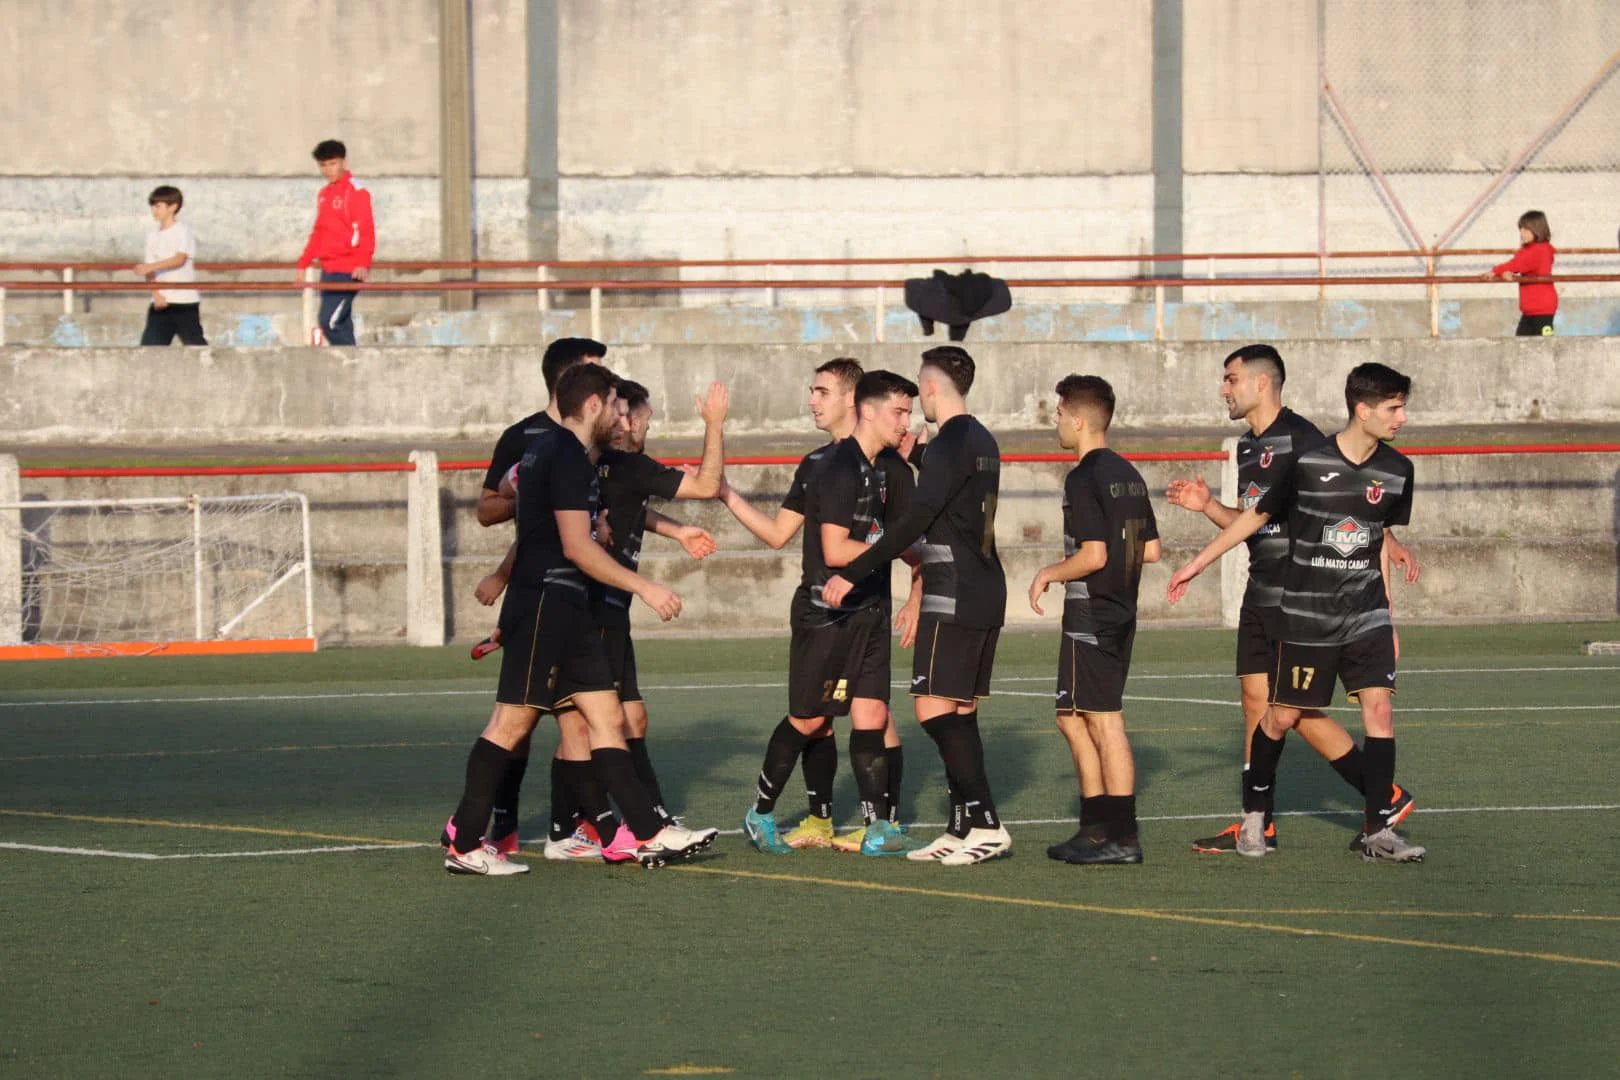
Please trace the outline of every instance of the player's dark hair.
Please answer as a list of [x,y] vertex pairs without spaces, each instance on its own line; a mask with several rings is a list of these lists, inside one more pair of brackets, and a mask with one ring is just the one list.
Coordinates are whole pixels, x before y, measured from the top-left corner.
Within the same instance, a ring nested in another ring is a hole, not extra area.
[[1116,400],[1112,386],[1100,376],[1072,374],[1060,380],[1055,389],[1062,405],[1070,410],[1083,409],[1100,418],[1102,431],[1108,430],[1114,412]]
[[554,340],[546,349],[542,361],[542,374],[548,393],[555,393],[560,376],[567,370],[587,359],[600,359],[606,356],[607,346],[595,340],[586,338],[567,337]]
[[1354,416],[1357,405],[1364,403],[1373,408],[1391,398],[1406,398],[1410,396],[1411,378],[1385,365],[1373,361],[1356,366],[1348,375],[1345,386],[1345,396],[1348,413]]
[[1538,210],[1529,210],[1520,216],[1517,227],[1529,230],[1533,237],[1533,241],[1546,243],[1551,241],[1550,227],[1545,214]]
[[637,382],[621,378],[616,386],[618,397],[626,403],[627,410],[632,412],[641,407],[650,404],[650,394],[649,389]]
[[854,390],[858,385],[863,375],[863,368],[859,361],[848,357],[838,357],[823,363],[815,369],[815,374],[831,374],[839,380],[845,390]]
[[345,144],[339,140],[327,139],[318,143],[311,154],[317,162],[322,162],[337,159],[346,159],[347,155]]
[[149,205],[160,203],[172,205],[176,208],[176,213],[183,205],[183,196],[179,188],[169,185],[160,185],[152,190],[148,199]]
[[1229,354],[1223,362],[1223,368],[1237,361],[1243,362],[1247,368],[1251,366],[1270,375],[1274,386],[1280,390],[1286,380],[1286,368],[1280,353],[1271,345],[1260,343],[1243,346]]
[[877,400],[885,400],[892,395],[903,395],[915,398],[919,391],[915,383],[895,373],[884,370],[878,370],[864,374],[855,388],[855,400],[857,407],[868,401]]
[[975,374],[975,365],[971,356],[962,348],[952,345],[932,347],[922,354],[922,362],[925,367],[932,367],[940,371],[948,377],[958,393],[965,396],[973,383]]
[[606,405],[608,397],[615,390],[619,379],[608,369],[600,365],[576,364],[563,373],[557,382],[556,393],[559,415],[566,419],[582,417],[584,405],[591,396],[599,396]]

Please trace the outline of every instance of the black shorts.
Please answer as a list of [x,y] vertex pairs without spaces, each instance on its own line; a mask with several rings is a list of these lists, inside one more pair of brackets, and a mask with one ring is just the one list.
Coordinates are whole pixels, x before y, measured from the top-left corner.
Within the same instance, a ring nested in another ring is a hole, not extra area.
[[1393,628],[1385,626],[1347,642],[1331,644],[1314,644],[1283,641],[1277,644],[1276,663],[1271,683],[1271,701],[1275,704],[1296,708],[1325,708],[1333,701],[1335,679],[1341,681],[1349,694],[1376,688],[1396,690],[1396,668]]
[[1283,619],[1281,607],[1259,607],[1246,605],[1241,608],[1237,633],[1235,674],[1240,678],[1251,675],[1273,676],[1277,642],[1281,640]]
[[883,606],[873,606],[826,618],[813,612],[794,620],[790,649],[789,692],[789,714],[799,718],[847,716],[852,698],[866,698],[889,702],[891,673],[889,625]]
[[621,702],[629,703],[644,701],[639,689],[635,653],[631,634],[630,613],[625,609],[605,603],[597,608],[597,619],[600,629],[603,646],[611,674]]
[[1096,642],[1078,639],[1065,631],[1061,640],[1056,697],[1056,712],[1114,713],[1123,711],[1123,692],[1129,671],[1136,627],[1133,621],[1128,627],[1095,635]]
[[916,638],[910,693],[915,696],[935,697],[970,704],[990,695],[990,680],[1000,628],[972,628],[945,621],[938,614],[924,613],[920,618]]
[[542,589],[509,587],[499,621],[502,637],[502,662],[496,700],[502,704],[556,711],[568,705],[574,694],[614,689],[614,682],[601,637],[581,592],[565,587],[554,586]]

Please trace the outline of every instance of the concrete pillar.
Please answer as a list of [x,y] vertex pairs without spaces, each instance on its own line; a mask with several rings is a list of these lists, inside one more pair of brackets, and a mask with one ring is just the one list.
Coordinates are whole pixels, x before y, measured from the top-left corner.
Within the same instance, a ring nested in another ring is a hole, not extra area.
[[413,646],[437,647],[445,644],[444,570],[439,505],[440,497],[438,455],[431,451],[413,451],[408,457],[415,467],[408,480],[407,523],[407,642]]
[[[1220,560],[1221,617],[1223,626],[1234,628],[1238,625],[1241,607],[1248,580],[1248,550],[1246,545],[1240,544]],[[1222,464],[1220,487],[1217,496],[1222,503],[1242,509],[1243,505],[1238,485],[1237,451],[1238,439],[1234,437],[1223,440],[1222,447],[1227,459]]]
[[[1153,21],[1152,164],[1154,179],[1154,252],[1159,253],[1183,252],[1183,0],[1153,0]],[[1183,263],[1177,262],[1157,262],[1155,276],[1183,277]],[[1173,303],[1182,300],[1182,289],[1167,290],[1166,298]]]
[[539,262],[559,258],[558,239],[559,192],[558,187],[558,111],[559,75],[558,58],[560,30],[558,0],[528,0],[526,16],[528,53],[527,60],[527,149],[529,257]]
[[11,455],[0,455],[0,645],[22,644],[22,609],[23,603],[21,510],[20,505],[20,477],[18,459]]
[[[441,259],[447,261],[471,261],[474,256],[472,204],[473,163],[472,134],[472,80],[468,0],[440,0],[439,72],[440,90]],[[442,308],[448,311],[472,310],[475,298],[469,291],[443,293]],[[474,276],[468,271],[444,271],[440,280],[466,280]]]

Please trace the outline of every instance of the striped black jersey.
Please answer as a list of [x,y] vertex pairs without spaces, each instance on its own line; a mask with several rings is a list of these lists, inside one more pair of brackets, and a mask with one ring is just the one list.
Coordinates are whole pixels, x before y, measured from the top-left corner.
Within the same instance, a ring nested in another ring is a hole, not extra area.
[[546,430],[557,430],[558,426],[543,409],[509,426],[498,439],[483,484],[484,489],[498,492],[500,482],[513,465],[519,463],[529,445],[537,435]]
[[[1315,424],[1285,407],[1263,433],[1247,432],[1238,439],[1237,454],[1239,509],[1254,508],[1279,478],[1286,474],[1300,454],[1321,445],[1326,438]],[[1276,516],[1248,540],[1249,579],[1243,602],[1246,607],[1276,607],[1281,604],[1285,569],[1289,548],[1289,536],[1285,516]]]
[[917,482],[915,501],[936,514],[925,528],[918,547],[922,562],[922,612],[935,614],[944,621],[975,628],[994,628],[1004,624],[1006,603],[1005,576],[995,542],[994,527],[999,489],[1000,455],[997,440],[976,418],[964,414],[947,421],[925,448]]
[[586,511],[594,522],[600,502],[597,473],[579,439],[565,428],[554,426],[543,429],[531,442],[519,462],[516,514],[518,545],[509,583],[518,586],[562,586],[586,596],[587,576],[565,557],[554,512],[574,510]]
[[1344,643],[1391,624],[1380,563],[1385,528],[1409,523],[1415,473],[1410,460],[1382,442],[1360,466],[1348,461],[1333,438],[1299,455],[1291,469],[1261,499],[1256,509],[1273,517],[1286,516],[1290,541],[1282,601],[1285,640],[1318,645]]
[[837,443],[833,442],[819,447],[805,455],[797,466],[788,490],[781,504],[782,508],[803,516],[806,512],[806,497],[808,485],[811,477]]
[[[647,454],[607,450],[599,456],[596,468],[599,482],[601,503],[607,514],[607,531],[612,537],[610,551],[621,565],[633,571],[638,569],[644,534],[646,513],[649,501],[654,496],[667,500],[675,497],[684,475],[680,469],[662,464]],[[629,608],[631,600],[630,593],[604,585],[604,602],[614,607]]]
[[[870,462],[857,441],[851,436],[832,445],[807,480],[805,492],[805,516],[799,597],[820,611],[830,610],[820,597],[823,585],[838,571],[826,565],[820,526],[827,524],[848,528],[851,537],[868,545],[876,544],[907,505],[913,482],[910,469],[895,451],[883,450]],[[845,611],[887,604],[890,597],[889,563],[885,562],[857,580],[839,608]]]
[[1066,637],[1096,645],[1099,635],[1126,628],[1135,623],[1144,549],[1149,541],[1159,538],[1145,480],[1131,463],[1111,449],[1101,448],[1089,451],[1065,478],[1063,498],[1064,540],[1065,556],[1073,556],[1088,540],[1105,543],[1108,558],[1104,566],[1079,580],[1066,582],[1062,624]]

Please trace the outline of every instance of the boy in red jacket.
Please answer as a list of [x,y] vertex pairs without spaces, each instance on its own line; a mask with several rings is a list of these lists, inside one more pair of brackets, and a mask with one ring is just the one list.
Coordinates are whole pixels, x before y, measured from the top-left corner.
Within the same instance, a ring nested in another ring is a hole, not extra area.
[[[370,194],[346,169],[346,146],[339,140],[324,140],[312,151],[326,184],[318,195],[316,220],[298,264],[298,278],[302,282],[305,270],[317,260],[321,264],[321,282],[367,282],[375,248],[375,238]],[[355,345],[352,317],[354,290],[322,290],[319,325],[326,340],[333,345]]]
[[[1550,242],[1550,229],[1545,215],[1541,211],[1531,210],[1522,215],[1518,222],[1521,247],[1511,259],[1493,268],[1485,277],[1493,279],[1519,280],[1526,276],[1537,277],[1551,275],[1556,252]],[[1519,292],[1521,315],[1515,336],[1551,336],[1557,307],[1556,287],[1551,282],[1525,283],[1521,281]]]

